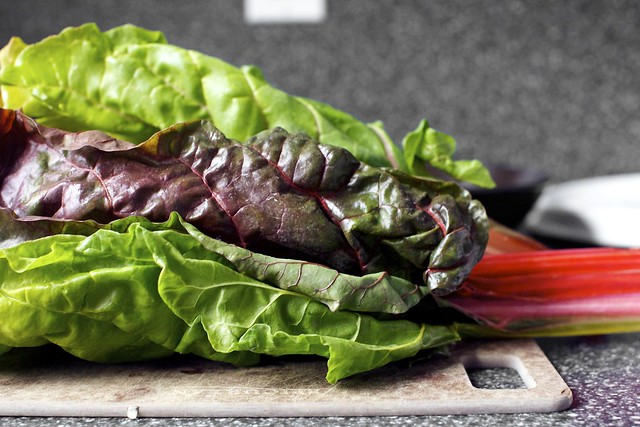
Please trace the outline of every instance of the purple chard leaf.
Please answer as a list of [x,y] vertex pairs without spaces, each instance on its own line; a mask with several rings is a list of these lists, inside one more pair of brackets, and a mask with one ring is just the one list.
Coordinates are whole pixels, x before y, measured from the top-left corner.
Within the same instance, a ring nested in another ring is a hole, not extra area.
[[[138,146],[118,140],[96,131],[72,133],[42,126],[20,112],[0,110],[0,205],[21,220],[38,217],[66,220],[91,220],[102,223],[132,216],[142,216],[156,222],[166,221],[174,211],[205,235],[239,247],[236,255],[225,255],[231,262],[276,279],[288,272],[283,263],[272,269],[276,260],[294,260],[328,267],[344,275],[357,277],[373,275],[372,285],[387,276],[406,283],[394,291],[400,295],[444,294],[455,290],[482,256],[488,237],[488,222],[482,206],[470,198],[467,191],[452,183],[411,176],[394,170],[376,168],[360,163],[346,149],[321,144],[304,134],[291,134],[280,128],[261,133],[243,143],[228,139],[208,121],[180,123],[158,133]],[[336,292],[325,279],[311,285],[307,293]],[[365,289],[349,280],[341,280],[344,293]],[[377,300],[385,301],[385,287],[381,285]],[[246,261],[251,254],[257,255],[252,262]]]

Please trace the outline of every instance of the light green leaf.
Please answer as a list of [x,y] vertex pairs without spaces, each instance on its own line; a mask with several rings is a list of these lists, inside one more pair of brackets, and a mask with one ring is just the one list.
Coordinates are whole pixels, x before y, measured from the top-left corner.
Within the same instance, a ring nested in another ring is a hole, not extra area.
[[103,361],[140,360],[165,356],[173,352],[191,352],[207,358],[243,365],[258,363],[259,355],[312,354],[328,358],[327,381],[334,382],[350,375],[374,369],[395,360],[412,356],[420,350],[439,346],[458,339],[457,332],[447,327],[421,325],[405,320],[384,321],[362,314],[346,311],[332,312],[327,306],[299,293],[274,287],[234,270],[230,262],[218,254],[207,249],[191,235],[175,230],[177,218],[173,217],[174,223],[158,224],[132,218],[117,222],[88,236],[61,234],[28,241],[0,251],[0,310],[8,321],[0,323],[0,346],[6,347],[35,346],[51,342],[82,358]]
[[438,346],[456,339],[456,333],[446,327],[420,325],[405,320],[381,321],[369,316],[347,311],[331,312],[326,306],[298,293],[275,288],[213,263],[196,260],[185,260],[178,251],[163,251],[157,262],[164,267],[158,290],[169,306],[189,325],[201,324],[207,332],[212,348],[221,353],[248,351],[276,356],[295,354],[312,354],[328,358],[327,380],[333,383],[345,377],[382,366],[393,361],[412,356],[422,349]]
[[403,313],[418,303],[430,291],[425,285],[419,286],[407,280],[390,275],[386,272],[357,276],[345,274],[320,264],[290,259],[282,259],[254,252],[210,238],[201,233],[193,226],[181,220],[182,226],[208,249],[223,256],[232,263],[235,269],[253,278],[285,290],[290,290],[310,297],[315,300],[323,303],[333,311],[340,310],[380,313]]
[[241,141],[261,131],[280,126],[291,132],[303,131],[322,142],[347,148],[360,160],[375,166],[390,166],[407,171],[400,149],[392,144],[380,126],[369,127],[352,116],[319,102],[289,95],[269,85],[258,68],[249,66],[238,68],[216,58],[167,44],[163,34],[128,25],[103,32],[94,24],[86,24],[79,27],[70,28],[34,44],[13,49],[0,66],[0,83],[6,108],[20,109],[44,125],[72,131],[101,130],[115,137],[134,142],[145,141],[155,132],[180,122],[198,119],[210,120],[228,137]]
[[405,136],[402,143],[404,150],[405,159],[411,172],[415,174],[423,174],[425,162],[433,167],[441,170],[458,181],[470,183],[484,188],[493,188],[495,184],[488,170],[477,160],[454,160],[453,156],[456,150],[456,140],[451,136],[431,128],[426,120],[422,120],[417,128]]

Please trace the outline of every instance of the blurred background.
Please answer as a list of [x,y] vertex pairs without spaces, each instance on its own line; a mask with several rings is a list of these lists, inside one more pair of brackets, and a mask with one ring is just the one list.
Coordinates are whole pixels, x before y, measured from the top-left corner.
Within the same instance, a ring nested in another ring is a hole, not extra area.
[[433,127],[453,135],[458,142],[458,158],[477,158],[486,163],[506,163],[544,171],[552,182],[595,175],[640,171],[640,2],[603,0],[530,1],[460,0],[327,0],[323,18],[318,22],[251,23],[245,18],[245,3],[238,0],[98,0],[32,0],[19,2],[0,0],[0,42],[4,46],[11,36],[19,36],[30,43],[68,27],[94,21],[104,30],[127,22],[164,32],[170,43],[216,56],[235,65],[253,64],[262,68],[269,83],[289,93],[321,100],[364,121],[381,120],[397,143],[425,117]]

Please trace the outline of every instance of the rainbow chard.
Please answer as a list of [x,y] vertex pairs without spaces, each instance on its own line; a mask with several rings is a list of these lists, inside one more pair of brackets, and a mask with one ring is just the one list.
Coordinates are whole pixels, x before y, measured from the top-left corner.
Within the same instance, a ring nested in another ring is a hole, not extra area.
[[331,382],[467,337],[564,335],[640,331],[640,250],[596,249],[555,251],[488,220],[481,205],[456,184],[424,177],[435,167],[456,180],[487,187],[495,184],[478,161],[454,161],[455,141],[423,121],[396,146],[379,122],[368,124],[318,101],[289,95],[269,85],[257,67],[235,67],[215,58],[167,44],[163,34],[128,25],[103,32],[90,23],[28,45],[15,37],[0,53],[0,115],[0,354],[14,347],[56,344],[79,357],[99,361],[142,360],[186,352],[243,366],[258,363],[260,355],[313,354],[328,358],[327,380]]
[[40,125],[19,111],[0,109],[0,219],[4,230],[0,240],[0,312],[11,321],[0,326],[0,344],[6,347],[54,343],[83,358],[108,361],[161,357],[175,351],[243,365],[257,363],[259,354],[314,354],[328,357],[328,381],[334,381],[459,339],[454,327],[408,321],[401,316],[431,294],[442,294],[456,290],[482,256],[488,239],[488,223],[483,207],[458,185],[364,165],[343,148],[320,144],[304,134],[291,134],[281,129],[261,133],[242,144],[228,139],[208,121],[194,121],[174,125],[136,146],[95,131],[72,133]]

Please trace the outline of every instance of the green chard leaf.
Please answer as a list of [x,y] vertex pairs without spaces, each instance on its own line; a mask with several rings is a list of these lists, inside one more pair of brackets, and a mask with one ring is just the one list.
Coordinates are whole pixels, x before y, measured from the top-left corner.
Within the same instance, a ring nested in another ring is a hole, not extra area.
[[327,138],[352,150],[365,161],[377,166],[386,166],[403,161],[402,157],[388,159],[386,149],[377,134],[351,116],[320,103],[289,95],[268,85],[258,68],[249,66],[238,68],[213,57],[167,44],[160,34],[128,25],[101,32],[93,23],[66,29],[59,34],[22,48],[18,53],[10,56],[0,70],[0,83],[5,94],[5,107],[22,110],[43,124],[70,130],[101,130],[113,136],[134,142],[144,141],[155,132],[179,122],[197,119],[209,119],[228,136],[241,141],[263,130],[281,126],[292,132],[302,131],[321,141]]
[[491,188],[495,187],[495,183],[487,169],[477,160],[453,160],[456,147],[456,142],[454,138],[431,127],[426,120],[423,120],[416,129],[405,136],[402,143],[404,150],[405,159],[411,172],[415,174],[429,174],[423,171],[425,164],[438,169],[456,180],[469,183],[480,187]]
[[103,32],[94,24],[87,24],[68,29],[28,46],[18,39],[13,40],[0,53],[0,91],[4,108],[21,109],[42,124],[71,131],[100,130],[114,137],[137,143],[144,141],[154,133],[177,123],[192,120],[209,120],[230,138],[242,141],[264,130],[281,127],[291,132],[303,132],[323,143],[346,148],[359,160],[373,166],[394,168],[405,172],[422,173],[424,168],[415,167],[417,162],[434,161],[434,166],[443,168],[456,179],[463,180],[469,177],[476,185],[489,185],[479,162],[455,162],[441,152],[424,155],[433,145],[413,141],[404,153],[391,139],[380,122],[365,124],[354,117],[321,102],[288,94],[268,84],[260,70],[253,66],[236,67],[216,58],[168,44],[162,34],[130,25],[126,25]]
[[346,311],[333,312],[326,306],[305,295],[271,286],[235,270],[228,260],[201,244],[204,237],[196,238],[180,226],[184,224],[175,213],[166,223],[152,223],[142,218],[128,218],[111,223],[89,235],[60,234],[29,241],[0,251],[0,308],[6,316],[0,327],[0,345],[4,351],[9,347],[41,345],[51,341],[73,354],[86,359],[107,362],[163,357],[174,352],[194,353],[207,358],[243,366],[258,363],[259,355],[310,354],[328,358],[327,380],[332,383],[354,374],[374,369],[396,360],[412,356],[421,350],[437,347],[458,340],[456,331],[448,327],[423,325],[404,320],[378,320],[368,315]]

